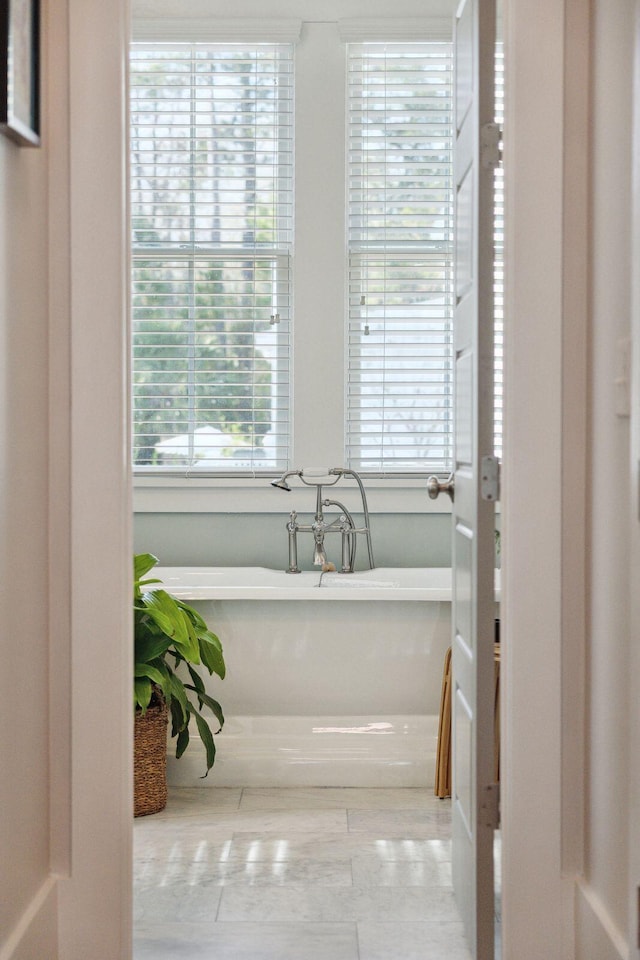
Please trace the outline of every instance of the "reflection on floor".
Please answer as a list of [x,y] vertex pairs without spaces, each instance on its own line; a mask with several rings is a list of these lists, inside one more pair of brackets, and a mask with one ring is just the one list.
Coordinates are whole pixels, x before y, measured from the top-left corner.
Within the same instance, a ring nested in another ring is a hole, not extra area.
[[267,789],[202,788],[172,790],[167,808],[160,814],[136,820],[134,830],[134,960],[339,960],[470,960],[451,887],[450,801],[434,799],[431,789],[395,789],[329,788]]

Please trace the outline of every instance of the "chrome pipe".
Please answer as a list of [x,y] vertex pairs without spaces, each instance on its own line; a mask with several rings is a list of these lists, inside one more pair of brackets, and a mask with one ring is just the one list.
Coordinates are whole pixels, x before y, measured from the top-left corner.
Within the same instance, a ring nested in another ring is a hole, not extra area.
[[286,572],[292,574],[300,573],[301,571],[298,566],[297,557],[297,532],[298,528],[297,521],[297,514],[294,509],[291,513],[289,521],[287,524],[289,556],[289,566]]
[[342,511],[343,517],[340,518],[340,528],[342,535],[342,573],[350,573],[354,572],[357,546],[357,538],[355,534],[356,529],[353,517],[348,509],[340,501],[327,499],[323,501],[323,506],[335,506]]
[[375,566],[370,529],[370,523],[368,506],[363,484],[359,474],[355,471],[348,468],[331,468],[329,472],[332,474],[347,475],[352,477],[357,482],[360,491],[363,508],[364,520],[370,568],[374,570]]

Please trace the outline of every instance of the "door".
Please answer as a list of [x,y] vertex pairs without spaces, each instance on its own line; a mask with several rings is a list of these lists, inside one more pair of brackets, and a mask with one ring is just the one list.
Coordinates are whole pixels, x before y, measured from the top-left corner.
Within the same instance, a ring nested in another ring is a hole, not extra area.
[[494,957],[494,895],[493,852],[494,830],[497,825],[497,788],[494,782],[494,505],[498,495],[493,433],[494,301],[494,171],[498,156],[498,138],[494,115],[495,0],[461,0],[456,16],[455,33],[456,92],[455,97],[455,129],[456,251],[454,336],[456,399],[455,408],[454,497],[452,507],[453,549],[452,690],[452,861],[454,890],[474,959],[490,960]]

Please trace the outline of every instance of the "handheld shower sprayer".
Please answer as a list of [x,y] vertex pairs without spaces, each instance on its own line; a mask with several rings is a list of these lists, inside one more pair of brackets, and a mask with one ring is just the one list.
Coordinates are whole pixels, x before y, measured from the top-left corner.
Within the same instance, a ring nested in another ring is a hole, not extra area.
[[287,478],[291,476],[300,476],[302,471],[298,470],[293,470],[284,472],[278,480],[271,481],[271,485],[275,488],[290,492],[291,492],[291,488],[287,482]]

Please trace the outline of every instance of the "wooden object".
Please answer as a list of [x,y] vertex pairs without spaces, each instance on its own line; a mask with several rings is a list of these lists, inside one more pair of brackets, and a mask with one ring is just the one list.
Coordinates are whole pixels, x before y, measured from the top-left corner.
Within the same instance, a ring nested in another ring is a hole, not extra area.
[[[451,664],[451,647],[446,652],[444,664],[439,719],[434,794],[440,798],[451,797],[451,705],[452,687]],[[494,782],[499,782],[500,776],[500,642],[495,642],[494,647]]]

